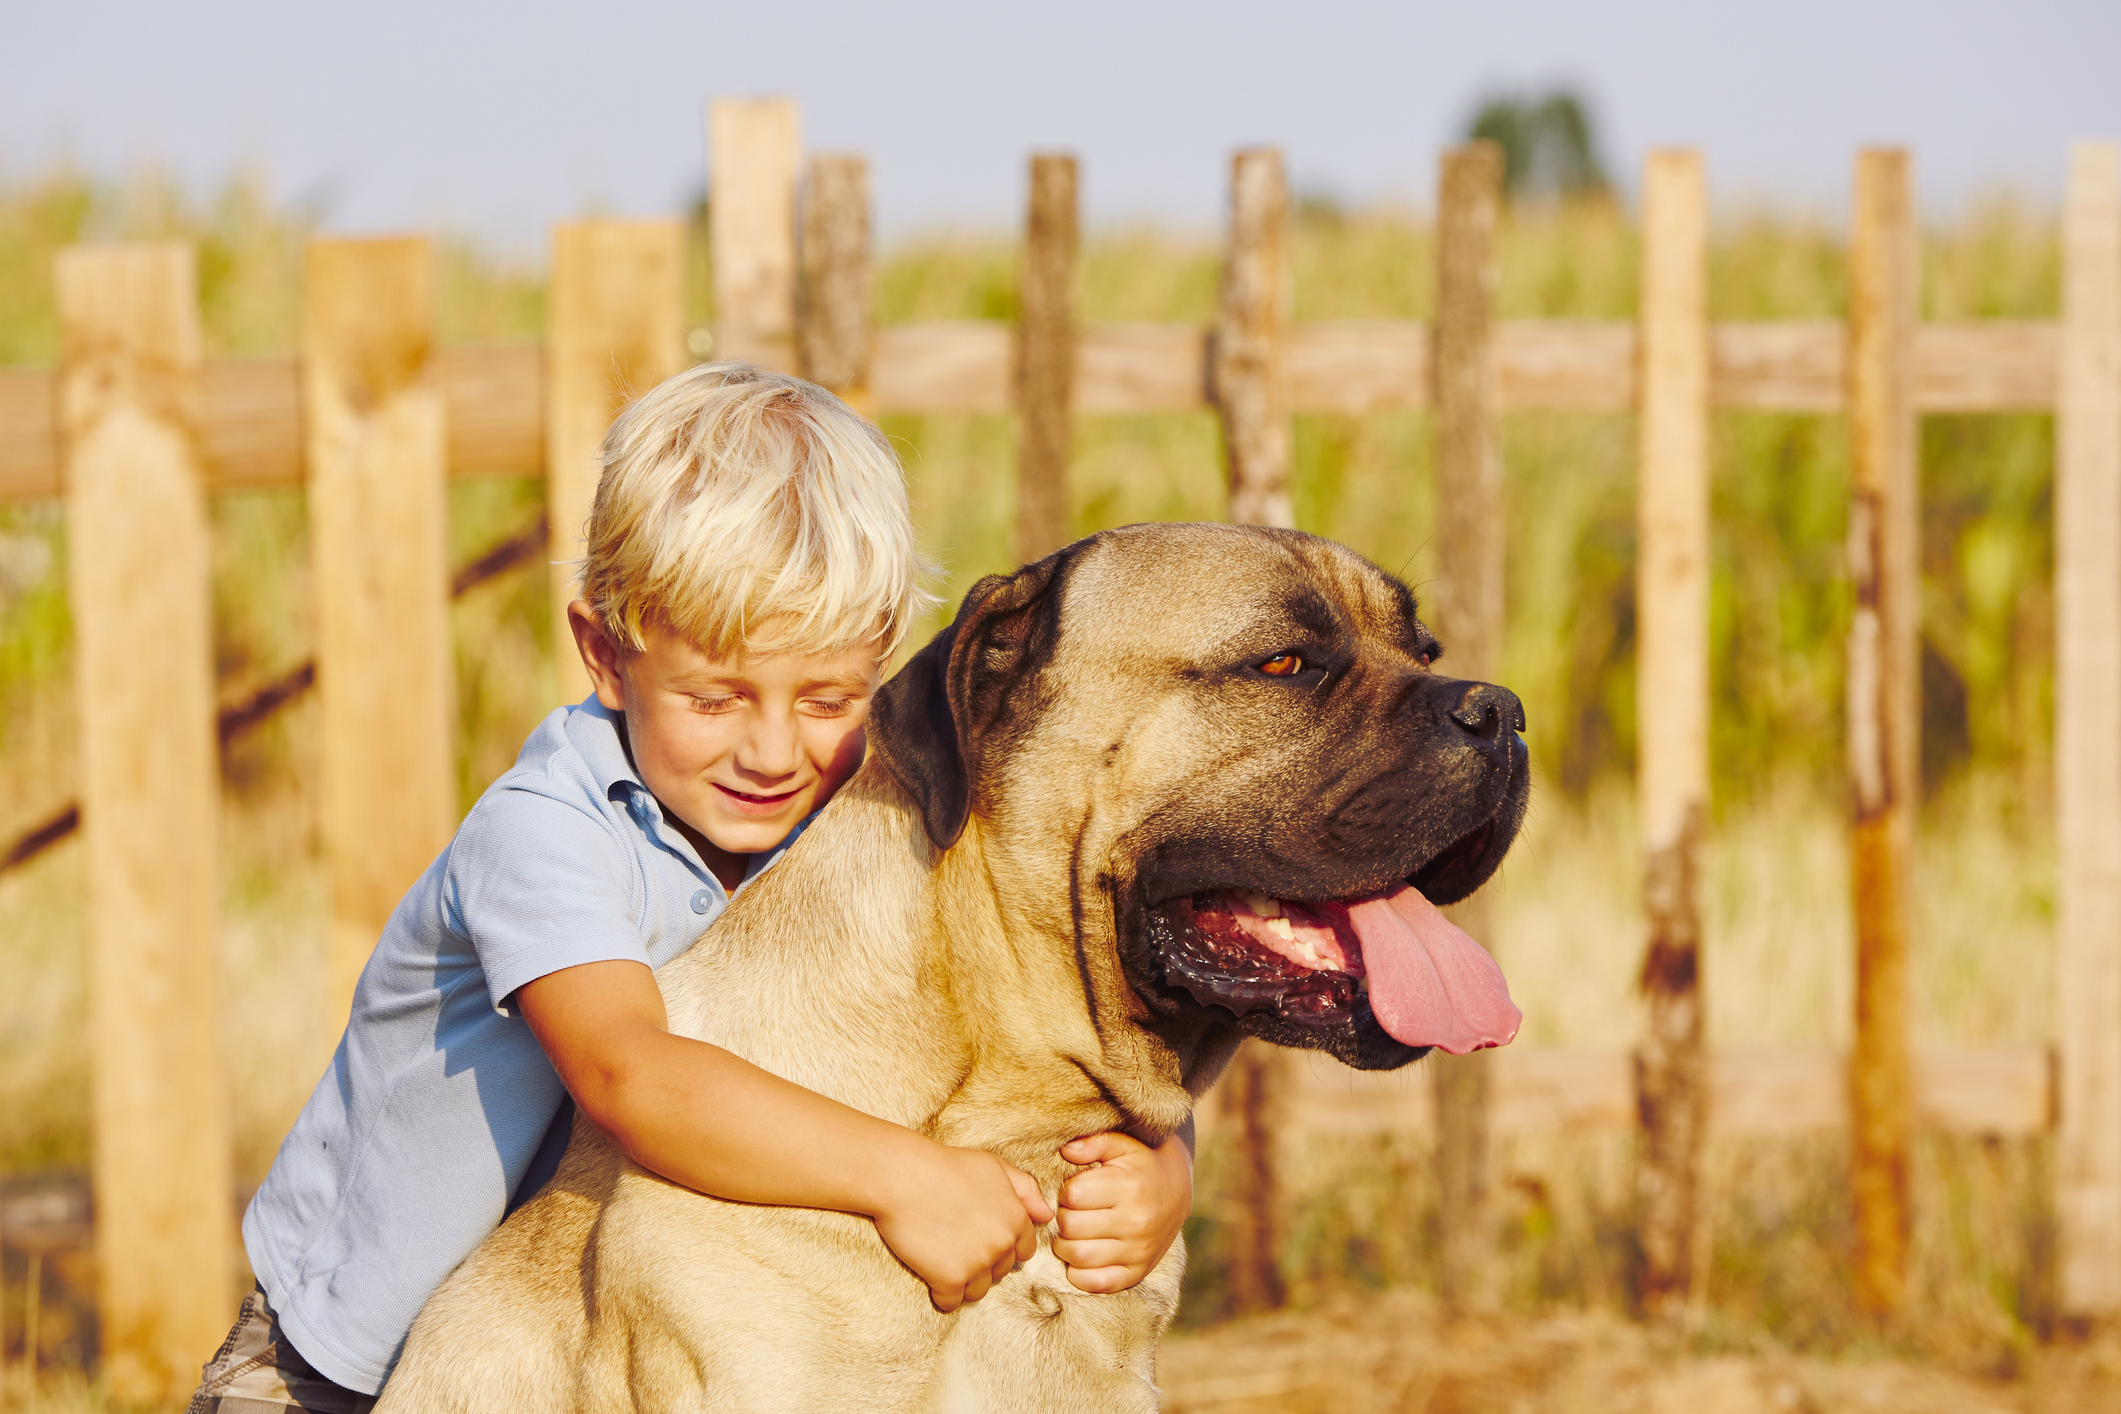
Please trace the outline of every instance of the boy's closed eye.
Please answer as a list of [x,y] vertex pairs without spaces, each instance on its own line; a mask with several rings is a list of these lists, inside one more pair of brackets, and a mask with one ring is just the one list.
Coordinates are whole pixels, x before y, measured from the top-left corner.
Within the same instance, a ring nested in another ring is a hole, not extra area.
[[708,714],[718,713],[733,710],[741,704],[742,699],[733,695],[718,695],[712,696],[689,694],[688,698],[692,709],[697,712]]
[[812,715],[825,718],[834,718],[843,717],[855,709],[856,704],[853,700],[845,698],[817,698],[805,700],[801,705],[803,710]]

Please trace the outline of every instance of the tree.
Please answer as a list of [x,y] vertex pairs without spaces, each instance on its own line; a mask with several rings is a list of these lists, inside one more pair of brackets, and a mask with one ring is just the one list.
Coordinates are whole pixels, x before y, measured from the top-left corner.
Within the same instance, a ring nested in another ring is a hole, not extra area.
[[1586,103],[1569,89],[1555,89],[1542,96],[1504,94],[1488,98],[1479,105],[1466,134],[1468,138],[1494,140],[1504,152],[1506,188],[1512,196],[1566,196],[1603,192],[1610,186],[1598,152],[1592,120]]

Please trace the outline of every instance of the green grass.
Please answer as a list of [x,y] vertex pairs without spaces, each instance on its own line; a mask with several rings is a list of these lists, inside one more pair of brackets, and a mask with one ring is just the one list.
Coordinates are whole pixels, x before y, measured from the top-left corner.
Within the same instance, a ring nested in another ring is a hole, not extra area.
[[[1715,420],[1713,655],[1715,784],[1706,975],[1716,1043],[1845,1043],[1851,995],[1841,743],[1846,437],[1838,419],[1730,413]],[[1922,438],[1926,792],[1913,1015],[1921,1042],[2047,1041],[2052,1027],[2052,432],[2047,417],[1928,418]],[[1498,883],[1495,944],[1527,1013],[1527,1043],[1627,1045],[1639,1017],[1631,983],[1643,936],[1632,816],[1634,425],[1627,415],[1514,415],[1504,427],[1509,559],[1504,677],[1527,701],[1538,786],[1531,826]],[[259,1175],[335,1039],[322,976],[324,881],[317,854],[315,707],[302,702],[227,755],[224,765],[224,1013],[241,1173]],[[149,177],[114,185],[59,171],[0,177],[0,363],[49,363],[58,352],[49,259],[69,241],[174,234],[198,242],[207,345],[217,355],[294,349],[307,213],[270,208],[247,181],[200,200]],[[1847,1248],[1844,1154],[1824,1139],[1723,1143],[1710,1157],[1714,1255],[1703,1339],[1851,1347],[1863,1339],[1840,1282]],[[1896,1341],[1988,1369],[2048,1322],[2044,1145],[1933,1139],[1918,1153],[1917,1314]],[[87,1162],[83,898],[78,849],[63,847],[0,884],[0,1175]],[[64,521],[53,504],[0,508],[0,836],[42,818],[74,792]],[[1522,1307],[1627,1301],[1629,1137],[1606,1134],[1514,1140],[1499,1152],[1509,1302]],[[1308,1144],[1289,1169],[1291,1287],[1299,1301],[1431,1279],[1435,1224],[1423,1139]],[[1294,494],[1300,524],[1351,544],[1419,587],[1434,573],[1431,427],[1421,413],[1296,419]],[[217,671],[229,698],[306,658],[312,646],[303,498],[292,489],[221,496],[214,505]],[[551,682],[543,571],[533,566],[487,584],[456,604],[459,781],[466,802],[511,761]],[[1007,417],[891,417],[924,537],[952,600],[979,574],[1012,566],[1014,429]],[[1070,466],[1073,529],[1224,513],[1220,439],[1212,415],[1082,418]],[[1637,235],[1628,211],[1604,199],[1524,207],[1502,226],[1499,307],[1506,317],[1629,318],[1635,303]],[[1340,209],[1305,203],[1292,247],[1297,318],[1424,317],[1430,309],[1433,235],[1418,211]],[[1931,318],[2052,317],[2059,265],[2050,213],[1998,199],[1925,232],[1923,302]],[[1723,212],[1711,249],[1711,304],[1719,319],[1835,318],[1843,300],[1841,233],[1801,213]],[[1208,235],[1131,226],[1088,233],[1076,300],[1086,320],[1208,320],[1214,311],[1218,243]],[[1008,233],[940,230],[884,251],[877,292],[883,321],[1011,317],[1016,250]],[[543,274],[440,240],[438,315],[445,342],[534,341],[544,322]],[[459,563],[535,518],[539,483],[497,476],[453,484],[451,540]],[[1192,1317],[1216,1311],[1219,1154],[1204,1154]],[[689,318],[709,319],[705,239],[694,222]]]

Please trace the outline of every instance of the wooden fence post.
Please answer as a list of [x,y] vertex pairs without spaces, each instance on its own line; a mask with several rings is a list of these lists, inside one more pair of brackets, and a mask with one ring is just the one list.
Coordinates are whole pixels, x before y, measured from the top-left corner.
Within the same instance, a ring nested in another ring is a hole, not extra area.
[[853,153],[818,154],[810,163],[802,211],[801,347],[803,376],[834,391],[865,417],[871,414],[868,384],[874,345],[874,280],[871,179],[867,159]]
[[711,103],[709,123],[710,173],[710,227],[715,315],[715,359],[748,361],[784,372],[797,371],[796,343],[797,311],[796,195],[800,154],[799,110],[794,100],[720,98]]
[[218,802],[210,575],[211,549],[196,424],[201,346],[193,250],[174,243],[71,248],[58,256],[55,275],[65,341],[61,397],[68,526],[69,604],[74,626],[89,901],[93,1167],[101,1347],[109,1389],[126,1402],[162,1402],[190,1387],[234,1316],[231,1140],[217,1001]]
[[1687,1297],[1693,1265],[1697,1181],[1708,1095],[1700,969],[1699,875],[1709,790],[1709,336],[1707,294],[1707,206],[1702,161],[1693,150],[1653,151],[1645,168],[1641,275],[1637,591],[1638,792],[1649,939],[1639,984],[1648,1002],[1644,1035],[1635,1059],[1640,1148],[1637,1188],[1642,1303],[1653,1314],[1678,1315]]
[[[1238,524],[1293,525],[1288,485],[1291,439],[1285,369],[1290,277],[1286,259],[1289,205],[1281,155],[1276,149],[1249,149],[1233,155],[1230,221],[1212,349],[1211,384],[1223,431],[1230,486],[1229,518]],[[1236,1052],[1221,1081],[1221,1105],[1232,1130],[1230,1207],[1235,1211],[1228,1274],[1233,1311],[1258,1311],[1282,1306],[1286,1291],[1279,1265],[1283,1229],[1277,1170],[1282,1090],[1286,1089],[1288,1059],[1278,1048],[1248,1038]]]
[[1855,1294],[1862,1309],[1880,1317],[1898,1310],[1903,1300],[1909,1225],[1907,1168],[1912,1109],[1907,1015],[1911,872],[1919,765],[1919,488],[1910,356],[1916,309],[1917,253],[1909,162],[1902,149],[1868,149],[1859,155],[1851,246],[1847,374],[1852,456],[1848,551],[1854,598],[1848,653],[1848,733],[1853,802],[1852,857],[1857,960],[1855,1048],[1851,1069],[1852,1177],[1856,1247]]
[[553,652],[559,703],[580,702],[591,690],[567,624],[567,606],[576,596],[584,534],[600,472],[599,452],[610,423],[625,404],[681,370],[686,364],[683,325],[683,231],[675,220],[588,220],[554,227],[545,409],[548,520],[554,613]]
[[434,376],[432,251],[425,239],[312,240],[307,256],[302,371],[312,561],[318,616],[318,677],[323,729],[323,835],[332,885],[331,964],[335,1018],[346,1017],[355,984],[394,906],[448,842],[457,816],[447,551],[446,452],[442,394]]
[[1027,238],[1020,283],[1018,398],[1020,427],[1017,530],[1017,553],[1024,562],[1040,559],[1068,541],[1067,479],[1076,342],[1071,296],[1078,239],[1077,161],[1066,154],[1035,154],[1031,160]]
[[[1499,381],[1492,326],[1497,273],[1495,234],[1501,207],[1503,159],[1499,146],[1483,140],[1444,153],[1439,185],[1434,353],[1438,569],[1429,621],[1450,654],[1446,671],[1463,678],[1493,678],[1499,665],[1503,623],[1504,514],[1499,436]],[[1488,1143],[1492,1057],[1478,1051],[1460,1058],[1433,1052],[1427,1060],[1436,1104],[1441,1215],[1440,1289],[1447,1306],[1463,1310],[1487,1305],[1495,1236],[1488,1196]],[[1490,907],[1478,894],[1452,910],[1460,925],[1492,947]]]
[[1288,482],[1293,445],[1286,368],[1290,294],[1287,253],[1290,204],[1281,153],[1273,148],[1240,150],[1232,159],[1230,220],[1213,345],[1212,387],[1223,427],[1230,493],[1229,518],[1238,523],[1293,526],[1293,511]]
[[2073,149],[2063,234],[2062,348],[2056,435],[2056,794],[2059,865],[2057,1001],[2061,1079],[2057,1203],[2060,1305],[2073,1316],[2121,1311],[2121,147],[2086,143]]

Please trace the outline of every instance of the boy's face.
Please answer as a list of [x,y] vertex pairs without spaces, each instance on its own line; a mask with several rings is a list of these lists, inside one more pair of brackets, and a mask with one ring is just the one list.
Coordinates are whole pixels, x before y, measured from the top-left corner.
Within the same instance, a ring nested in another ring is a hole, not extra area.
[[873,649],[865,646],[827,653],[782,652],[729,661],[715,659],[656,624],[644,626],[644,650],[620,653],[603,633],[586,602],[570,606],[570,622],[601,704],[625,715],[628,742],[639,777],[727,886],[742,878],[743,856],[773,848],[807,815],[825,803],[861,764],[864,751],[864,723],[880,677]]

